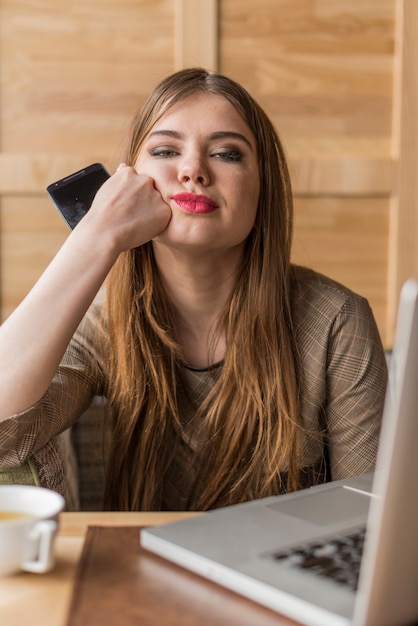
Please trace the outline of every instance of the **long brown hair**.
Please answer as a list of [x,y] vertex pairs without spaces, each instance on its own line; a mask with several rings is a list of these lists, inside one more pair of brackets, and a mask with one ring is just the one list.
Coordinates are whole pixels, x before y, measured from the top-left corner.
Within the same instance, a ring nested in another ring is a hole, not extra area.
[[[190,468],[193,481],[188,507],[204,510],[298,488],[298,447],[297,442],[299,411],[295,345],[290,308],[290,252],[292,232],[292,193],[286,161],[280,141],[270,120],[244,88],[227,77],[197,68],[178,71],[159,84],[134,118],[124,160],[133,166],[144,140],[153,126],[171,106],[198,92],[213,93],[225,97],[239,112],[256,138],[259,164],[260,194],[255,223],[246,243],[246,250],[233,292],[218,326],[225,332],[227,342],[224,363],[208,397],[198,411],[199,426],[205,434],[206,444],[199,447]],[[180,349],[174,338],[175,318],[155,265],[152,242],[122,254],[109,275],[107,283],[107,321],[110,339],[109,404],[113,420],[113,436],[107,471],[105,498],[107,508],[131,510],[157,510],[162,508],[164,487],[174,460],[181,452],[183,428],[178,408],[178,372],[182,362]]]

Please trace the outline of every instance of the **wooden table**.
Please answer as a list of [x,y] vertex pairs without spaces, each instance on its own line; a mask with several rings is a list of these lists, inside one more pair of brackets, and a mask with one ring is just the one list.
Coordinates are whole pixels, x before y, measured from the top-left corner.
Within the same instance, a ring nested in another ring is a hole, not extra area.
[[[50,573],[42,574],[21,573],[11,576],[0,578],[0,623],[11,626],[65,626],[77,565],[83,546],[84,539],[88,526],[142,526],[160,524],[196,515],[192,513],[138,513],[98,512],[96,513],[62,513],[60,517],[60,528],[56,541],[56,566]],[[277,616],[277,626],[285,626],[295,623]]]

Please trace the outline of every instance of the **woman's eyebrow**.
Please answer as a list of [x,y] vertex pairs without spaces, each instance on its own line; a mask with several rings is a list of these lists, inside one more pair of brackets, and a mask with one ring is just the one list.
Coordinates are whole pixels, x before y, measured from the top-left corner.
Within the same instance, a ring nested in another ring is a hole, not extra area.
[[159,130],[151,131],[148,136],[148,137],[159,136],[167,136],[172,137],[178,139],[182,139],[183,135],[177,131],[171,130],[166,129],[168,130],[161,129],[163,130]]
[[[243,134],[233,131],[217,131],[210,134],[209,137],[210,140],[228,139],[230,138],[239,140],[243,142],[252,150],[254,149],[251,143]],[[156,136],[166,136],[182,140],[184,139],[184,135],[178,131],[166,129],[162,129],[149,132],[149,138]]]
[[242,134],[237,132],[231,131],[218,131],[210,134],[210,139],[229,139],[227,138],[236,139],[242,141],[247,144],[247,146],[253,151],[253,147],[250,141]]

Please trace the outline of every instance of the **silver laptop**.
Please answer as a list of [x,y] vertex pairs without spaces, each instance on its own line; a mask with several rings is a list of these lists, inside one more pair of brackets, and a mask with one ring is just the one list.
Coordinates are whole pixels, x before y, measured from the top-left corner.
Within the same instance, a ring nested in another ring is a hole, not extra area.
[[337,481],[297,492],[217,509],[201,516],[142,530],[140,538],[142,547],[306,625],[325,626],[399,626],[418,622],[418,464],[415,459],[418,454],[418,280],[410,279],[405,283],[401,295],[392,357],[376,473],[342,481]]

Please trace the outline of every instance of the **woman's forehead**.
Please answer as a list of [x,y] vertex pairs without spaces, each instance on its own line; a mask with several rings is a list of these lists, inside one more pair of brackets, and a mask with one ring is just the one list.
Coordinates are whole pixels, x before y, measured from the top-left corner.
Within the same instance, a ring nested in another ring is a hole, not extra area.
[[255,146],[256,142],[253,133],[241,113],[224,95],[204,92],[199,92],[190,95],[174,103],[170,102],[164,107],[157,119],[149,130],[148,135],[160,128],[169,128],[171,124],[175,127],[180,125],[186,129],[194,127],[207,128],[210,132],[226,130],[232,130],[235,128],[245,135],[250,142]]

